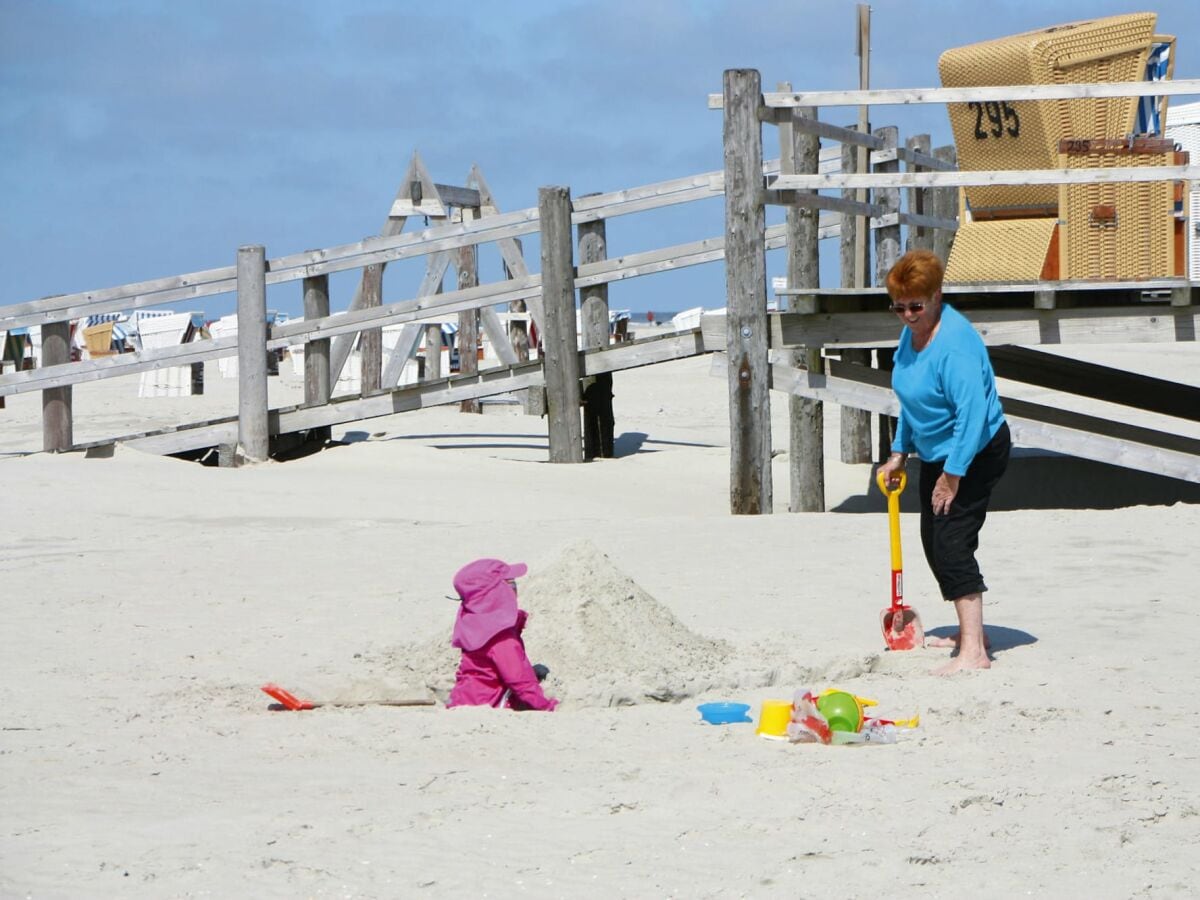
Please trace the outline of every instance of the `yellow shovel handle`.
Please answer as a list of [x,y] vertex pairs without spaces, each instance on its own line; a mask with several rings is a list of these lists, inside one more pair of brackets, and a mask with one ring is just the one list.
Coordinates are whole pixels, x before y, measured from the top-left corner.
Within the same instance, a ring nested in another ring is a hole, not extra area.
[[888,503],[890,546],[891,566],[893,571],[900,571],[902,567],[902,559],[899,514],[899,505],[900,495],[907,485],[907,474],[903,469],[898,472],[899,482],[898,486],[893,490],[889,488],[882,469],[877,472],[877,483],[881,491],[886,496]]

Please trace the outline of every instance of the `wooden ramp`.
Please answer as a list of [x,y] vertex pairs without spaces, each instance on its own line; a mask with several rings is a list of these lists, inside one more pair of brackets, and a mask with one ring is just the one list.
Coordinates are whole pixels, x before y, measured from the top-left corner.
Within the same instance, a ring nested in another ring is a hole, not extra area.
[[[270,410],[269,429],[272,439],[320,427],[337,425],[429,407],[450,404],[544,386],[545,379],[542,360],[488,369],[472,375],[458,375],[368,395],[340,396],[321,406],[295,406]],[[606,349],[580,353],[581,372],[586,375],[622,370],[699,355],[707,352],[700,329],[695,329],[629,342]],[[167,455],[191,452],[238,443],[238,423],[236,415],[178,427],[118,437],[76,446],[76,450],[88,450],[120,444],[155,454]]]
[[[1003,396],[1002,401],[1015,443],[1200,484],[1200,440],[1179,435]],[[1074,391],[1094,398],[1122,403],[1136,396],[1137,407],[1200,421],[1200,389],[1105,367],[1052,357],[1048,354],[1014,347],[988,348],[994,355],[998,375],[1071,392],[1073,384],[1087,389]],[[828,359],[827,374],[817,375],[778,362],[771,365],[772,389],[885,415],[897,416],[899,408],[886,371]],[[1147,395],[1157,398],[1154,408],[1148,405]],[[1098,394],[1097,383],[1107,386]]]

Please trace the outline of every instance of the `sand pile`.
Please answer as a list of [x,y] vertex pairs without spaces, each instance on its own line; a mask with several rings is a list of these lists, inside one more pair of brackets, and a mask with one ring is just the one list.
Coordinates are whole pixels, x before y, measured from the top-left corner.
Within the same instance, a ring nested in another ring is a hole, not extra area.
[[[575,706],[609,706],[680,700],[725,685],[734,650],[724,641],[703,637],[689,630],[662,604],[616,567],[610,559],[587,541],[567,546],[553,563],[540,569],[534,567],[520,585],[520,605],[531,614],[524,636],[530,660],[546,664],[552,672],[545,685],[547,693]],[[445,633],[421,644],[398,647],[386,659],[393,676],[425,683],[443,702],[452,686],[459,655],[449,644],[454,609],[448,607]]]

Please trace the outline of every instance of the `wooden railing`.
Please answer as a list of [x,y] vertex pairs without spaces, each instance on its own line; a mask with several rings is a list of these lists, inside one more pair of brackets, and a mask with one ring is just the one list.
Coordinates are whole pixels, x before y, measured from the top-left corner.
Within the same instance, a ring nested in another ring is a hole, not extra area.
[[[839,132],[813,118],[816,108],[826,107],[1153,96],[1200,95],[1200,80],[1054,85],[812,92],[784,90],[763,93],[760,74],[753,69],[726,70],[722,93],[709,96],[709,107],[723,110],[725,171],[720,181],[726,193],[727,369],[731,415],[731,508],[734,513],[768,513],[773,506],[771,477],[769,332],[763,279],[765,236],[763,212],[767,204],[835,209],[847,214],[871,215],[876,225],[939,226],[922,212],[914,216],[891,207],[880,216],[880,205],[897,206],[896,191],[1000,184],[1187,181],[1200,178],[1199,164],[1128,168],[947,172],[919,152],[901,153],[894,135],[840,135],[839,140],[881,152],[875,172],[868,173],[803,171],[793,164],[774,177],[759,178],[763,153],[762,122],[779,124],[782,142],[797,132],[831,137]],[[820,416],[810,407],[793,407],[791,471],[793,486],[791,508],[800,511],[824,510],[823,484],[804,475],[824,468]],[[812,272],[817,246],[794,226],[789,232],[789,271]],[[898,231],[876,228],[877,273],[885,273],[899,255]],[[858,199],[829,197],[815,192],[828,189],[875,190],[877,202],[865,205]],[[819,376],[822,364],[820,348],[806,348],[807,370]],[[900,159],[933,171],[898,171]],[[1190,290],[1180,289],[1178,302],[1189,302]],[[845,447],[847,411],[843,410],[843,443]],[[868,419],[865,460],[870,460]],[[791,287],[816,288],[815,282]]]

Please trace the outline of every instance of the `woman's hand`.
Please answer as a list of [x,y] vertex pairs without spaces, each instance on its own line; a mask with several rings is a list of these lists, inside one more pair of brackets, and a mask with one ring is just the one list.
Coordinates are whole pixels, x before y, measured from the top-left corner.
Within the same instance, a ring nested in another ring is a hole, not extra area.
[[934,515],[944,515],[948,514],[959,487],[960,476],[952,475],[943,472],[936,481],[932,494],[932,508]]
[[880,472],[884,481],[890,490],[898,489],[900,482],[900,473],[905,470],[907,454],[892,453],[888,458],[885,463],[880,466]]

